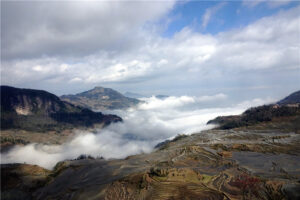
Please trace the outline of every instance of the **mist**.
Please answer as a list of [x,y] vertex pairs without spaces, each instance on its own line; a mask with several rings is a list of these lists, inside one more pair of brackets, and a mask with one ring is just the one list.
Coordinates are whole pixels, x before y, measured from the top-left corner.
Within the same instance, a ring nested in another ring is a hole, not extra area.
[[199,132],[203,130],[212,128],[212,125],[206,125],[207,121],[216,117],[229,115],[240,114],[250,107],[271,103],[273,100],[269,98],[265,99],[254,99],[233,105],[227,105],[228,98],[227,95],[221,93],[211,96],[203,96],[199,97],[185,96],[176,97],[172,96],[164,99],[160,99],[155,97],[143,98],[143,102],[136,107],[124,110],[105,111],[108,113],[113,113],[118,115],[123,118],[123,122],[112,124],[102,129],[97,130],[93,133],[79,130],[76,131],[76,136],[70,141],[61,145],[30,144],[23,146],[16,146],[8,152],[1,155],[1,163],[19,163],[36,164],[51,170],[57,162],[69,159],[74,159],[83,154],[90,155],[94,157],[102,157],[106,159],[117,159],[141,153],[149,153],[154,149],[155,145],[167,139],[171,139],[180,134],[190,134]]

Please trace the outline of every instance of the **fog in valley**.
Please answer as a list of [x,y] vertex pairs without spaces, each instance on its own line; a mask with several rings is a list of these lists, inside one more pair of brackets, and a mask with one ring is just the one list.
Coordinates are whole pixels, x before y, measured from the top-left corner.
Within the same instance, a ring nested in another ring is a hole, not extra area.
[[151,152],[157,144],[167,139],[171,139],[180,134],[192,134],[206,129],[213,128],[213,125],[206,125],[207,121],[218,116],[240,114],[248,108],[252,106],[256,106],[274,102],[272,98],[260,99],[254,99],[247,101],[240,102],[239,104],[224,106],[229,97],[225,94],[221,93],[217,95],[196,97],[188,96],[182,96],[178,97],[172,96],[166,98],[160,99],[153,96],[149,98],[143,98],[141,103],[135,108],[131,108],[127,110],[121,110],[107,111],[104,113],[113,113],[118,115],[123,118],[123,122],[112,124],[94,133],[77,130],[76,135],[72,140],[62,145],[29,144],[24,146],[16,146],[7,153],[1,155],[1,163],[21,163],[36,164],[49,169],[53,168],[57,162],[69,159],[74,159],[83,154],[90,155],[94,157],[104,157],[105,159],[124,158],[130,155]]

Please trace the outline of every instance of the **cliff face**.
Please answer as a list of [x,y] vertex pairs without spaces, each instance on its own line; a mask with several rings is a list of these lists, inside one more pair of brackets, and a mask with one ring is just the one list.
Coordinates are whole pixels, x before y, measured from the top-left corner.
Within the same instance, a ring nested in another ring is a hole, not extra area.
[[40,90],[24,89],[17,88],[6,86],[1,86],[1,129],[19,129],[37,131],[45,131],[53,129],[60,129],[83,126],[88,127],[101,123],[108,124],[112,122],[117,122],[122,120],[121,118],[115,115],[104,115],[99,112],[94,112],[88,109],[77,106],[67,102],[61,101],[60,98],[48,92]]
[[87,91],[74,95],[65,95],[61,96],[61,99],[70,103],[91,109],[96,110],[118,109],[122,109],[137,105],[140,101],[136,99],[132,98],[126,97],[120,93],[112,89],[108,88],[99,87],[95,87],[94,89]]
[[52,94],[45,91],[39,90],[23,89],[15,88],[7,86],[1,86],[1,112],[14,112],[20,115],[46,114],[54,113],[59,111],[66,110],[70,109],[72,106],[64,104],[58,97]]

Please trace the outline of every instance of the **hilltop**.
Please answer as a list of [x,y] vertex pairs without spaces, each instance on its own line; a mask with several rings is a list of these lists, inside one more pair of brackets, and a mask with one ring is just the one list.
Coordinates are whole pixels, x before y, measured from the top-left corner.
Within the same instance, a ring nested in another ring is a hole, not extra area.
[[60,98],[65,101],[69,102],[75,105],[77,105],[88,108],[94,110],[104,110],[119,109],[123,109],[131,107],[137,105],[140,101],[136,99],[127,97],[118,92],[114,90],[109,88],[100,87],[96,87],[92,89],[84,92],[73,95],[62,95]]
[[293,93],[281,100],[276,103],[280,105],[293,104],[300,103],[300,90],[298,91],[297,91]]

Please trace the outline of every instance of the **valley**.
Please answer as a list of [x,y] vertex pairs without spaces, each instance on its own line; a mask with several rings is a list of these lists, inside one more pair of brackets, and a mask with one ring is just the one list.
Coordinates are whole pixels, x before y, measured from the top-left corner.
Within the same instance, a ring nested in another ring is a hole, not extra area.
[[[187,135],[181,134],[157,144],[151,153],[132,154],[123,159],[113,159],[100,156],[94,157],[87,154],[80,155],[76,158],[62,160],[49,170],[37,165],[22,163],[13,163],[1,164],[1,197],[8,200],[21,199],[101,199],[109,200],[126,199],[219,199],[295,199],[300,198],[300,145],[299,122],[300,110],[299,103],[289,96],[284,99],[286,103],[266,105],[248,109],[240,115],[220,116],[209,121],[208,124],[215,124],[214,128]],[[31,130],[26,128],[14,127],[1,130],[1,151],[4,156],[8,152],[20,153],[20,151],[12,151],[17,147],[29,145],[33,143],[37,145],[42,144],[39,148],[56,152],[55,148],[62,148],[66,150],[77,146],[65,146],[71,141],[76,144],[80,138],[73,141],[77,132],[92,132],[96,130],[106,130],[105,123],[97,123],[92,126],[83,126],[79,128],[72,125],[72,119],[67,118],[69,125],[64,125],[59,129]],[[30,112],[29,116],[40,117],[33,112],[39,113],[44,112],[42,116],[49,117],[45,112],[56,113],[42,104],[38,106],[39,110],[35,109],[33,101],[26,100],[22,107]],[[18,103],[11,104],[4,101],[1,107],[13,113]],[[101,115],[115,123],[124,123],[114,115]],[[135,135],[126,134],[122,136],[127,140],[140,141]],[[77,112],[82,113],[83,107],[66,104]],[[57,123],[66,123],[65,118],[57,118]],[[95,138],[104,134],[95,132]],[[291,99],[292,104],[286,99]],[[160,100],[164,102],[168,98]],[[52,147],[46,145],[58,145]],[[105,134],[113,134],[109,132]]]
[[[58,163],[51,172],[31,165],[9,164],[2,165],[2,174],[6,174],[7,182],[12,183],[21,182],[17,188],[15,184],[5,185],[2,189],[4,195],[12,197],[17,189],[18,194],[28,195],[35,199],[149,199],[192,199],[196,198],[201,199],[295,199],[299,198],[300,185],[298,181],[300,172],[300,135],[287,131],[263,130],[209,130],[187,136],[180,136],[160,146],[153,153],[129,156],[125,159],[104,160],[100,158],[86,158],[78,160],[71,160]],[[48,172],[37,176],[37,170],[43,170]],[[28,168],[28,172],[18,171],[19,167]],[[9,176],[16,171],[18,176]],[[41,182],[36,182],[37,178],[41,179]]]

